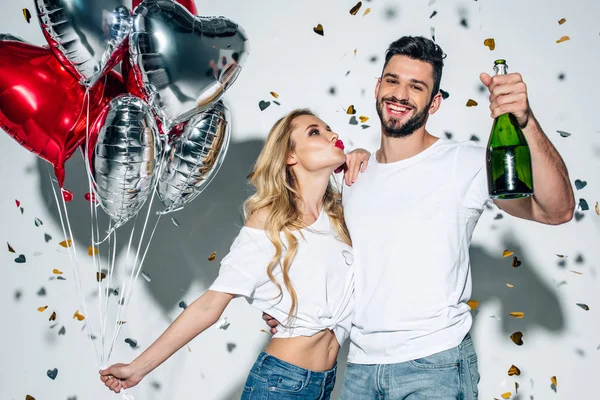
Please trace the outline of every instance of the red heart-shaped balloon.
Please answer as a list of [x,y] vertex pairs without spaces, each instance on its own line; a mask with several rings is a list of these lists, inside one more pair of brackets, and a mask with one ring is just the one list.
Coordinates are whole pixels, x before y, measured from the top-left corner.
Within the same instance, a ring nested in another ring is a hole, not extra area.
[[[48,48],[34,46],[22,41],[0,41],[0,127],[27,149],[52,164],[61,188],[64,181],[64,163],[86,138],[87,120],[88,111],[87,106],[86,89],[65,69]],[[102,109],[111,99],[125,91],[121,75],[112,71],[91,88],[89,102],[90,125]]]

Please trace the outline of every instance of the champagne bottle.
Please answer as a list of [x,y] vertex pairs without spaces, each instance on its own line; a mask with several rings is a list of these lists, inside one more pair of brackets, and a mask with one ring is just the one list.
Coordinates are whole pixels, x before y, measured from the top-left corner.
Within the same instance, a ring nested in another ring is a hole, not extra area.
[[[507,113],[497,117],[494,121],[487,147],[486,155],[487,159],[488,188],[490,197],[494,199],[513,199],[527,197],[533,195],[533,182],[530,151],[523,133],[514,115]],[[495,60],[494,70],[497,75],[507,74],[507,66],[505,60]]]

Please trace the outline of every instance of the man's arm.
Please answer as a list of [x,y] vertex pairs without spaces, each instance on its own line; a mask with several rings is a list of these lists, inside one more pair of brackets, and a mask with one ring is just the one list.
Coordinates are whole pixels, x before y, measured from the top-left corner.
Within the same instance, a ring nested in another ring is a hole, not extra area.
[[574,196],[567,169],[561,156],[543,131],[529,106],[526,86],[519,73],[491,77],[486,74],[481,74],[481,79],[490,91],[490,107],[492,119],[505,113],[512,113],[519,123],[528,143],[531,155],[532,169],[534,185],[534,193],[531,197],[513,200],[494,200],[495,204],[509,214],[521,218],[552,225],[556,225],[568,222],[572,219],[575,206]]

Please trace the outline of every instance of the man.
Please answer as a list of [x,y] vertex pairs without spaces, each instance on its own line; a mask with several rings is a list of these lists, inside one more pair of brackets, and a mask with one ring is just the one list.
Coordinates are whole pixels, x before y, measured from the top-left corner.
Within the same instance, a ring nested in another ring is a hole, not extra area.
[[[357,181],[355,173],[346,176],[343,200],[346,220],[353,242],[356,269],[355,282],[355,310],[347,368],[342,393],[342,400],[367,399],[477,399],[479,378],[476,355],[469,333],[472,322],[468,301],[471,293],[469,246],[474,228],[488,201],[485,149],[471,142],[457,142],[432,136],[425,128],[428,118],[439,109],[442,99],[439,92],[444,54],[439,46],[426,37],[403,37],[391,44],[386,54],[384,69],[375,89],[377,111],[381,122],[381,148],[369,159],[369,166]],[[515,200],[494,200],[496,205],[513,216],[552,225],[571,221],[575,202],[567,170],[559,154],[542,130],[529,107],[526,87],[518,73],[491,77],[484,73],[479,77],[490,92],[491,118],[511,112],[520,125],[530,147],[535,192],[532,197]],[[266,317],[270,326],[275,327],[277,322]]]

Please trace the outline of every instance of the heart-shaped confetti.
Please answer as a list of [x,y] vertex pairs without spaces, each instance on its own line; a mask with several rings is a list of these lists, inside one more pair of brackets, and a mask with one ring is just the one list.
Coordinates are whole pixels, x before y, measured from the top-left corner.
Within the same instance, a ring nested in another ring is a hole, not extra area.
[[522,341],[523,336],[522,332],[517,331],[510,336],[511,340],[517,345],[519,346],[523,345],[523,339]]
[[446,91],[442,89],[440,89],[440,92],[442,96],[443,100],[445,100],[449,98],[450,96],[450,94]]
[[55,321],[56,319],[56,312],[53,312],[50,317],[49,320],[50,321]]
[[483,43],[486,47],[488,47],[490,51],[493,51],[495,48],[495,39],[491,38],[487,38],[489,39],[485,39]]
[[59,243],[60,246],[66,248],[67,248],[71,247],[72,243],[72,240],[70,239],[63,241]]
[[82,321],[85,317],[78,312],[78,310],[74,313],[73,318],[74,320],[75,318],[80,321]]
[[363,14],[363,17],[367,15],[371,12],[371,8],[366,8]]
[[74,197],[72,192],[68,190],[63,188],[62,190],[63,198],[65,202],[70,202],[72,201]]
[[585,211],[589,210],[589,206],[586,200],[582,198],[582,199],[579,200],[579,208],[581,211]]
[[259,108],[262,112],[263,111],[270,106],[271,103],[269,101],[265,101],[261,100],[259,103]]
[[62,326],[58,333],[58,335],[64,335],[66,334],[66,330],[65,326]]
[[478,104],[475,100],[469,99],[466,104],[467,107],[471,107],[479,105]]
[[29,395],[26,395],[26,399],[24,400],[36,400],[35,398]]
[[317,34],[323,36],[324,36],[324,30],[322,24],[318,24],[317,26],[313,28],[313,31]]
[[516,268],[520,266],[522,263],[515,255],[513,258],[512,264],[512,268]]
[[346,265],[352,265],[354,261],[354,257],[352,253],[350,251],[344,250],[342,252]]
[[478,301],[474,300],[469,300],[467,303],[471,309],[471,310],[475,310],[478,307],[479,303]]
[[352,125],[358,125],[358,121],[356,117],[357,116],[352,116],[349,121],[349,124]]
[[44,296],[46,295],[46,291],[44,287],[42,287],[38,290],[37,295],[40,296]]
[[47,244],[50,240],[52,240],[52,237],[48,234],[44,234],[44,239]]
[[47,371],[47,375],[50,379],[55,380],[57,376],[58,372],[58,369],[56,368],[52,369],[54,370],[49,370]]
[[577,190],[580,190],[584,188],[587,184],[587,182],[586,181],[582,181],[578,179],[576,180],[575,181],[575,185]]
[[508,374],[509,376],[513,376],[514,375],[519,376],[521,373],[520,369],[514,365],[512,365],[509,369]]
[[187,308],[187,305],[185,301],[180,301],[178,305],[179,305],[180,308],[185,309]]
[[494,220],[498,220],[503,219],[503,215],[501,214],[497,214],[494,218]]
[[237,346],[235,343],[227,343],[227,348],[228,352],[232,352]]
[[26,262],[26,258],[24,254],[20,254],[14,261],[17,263],[24,263]]

